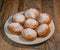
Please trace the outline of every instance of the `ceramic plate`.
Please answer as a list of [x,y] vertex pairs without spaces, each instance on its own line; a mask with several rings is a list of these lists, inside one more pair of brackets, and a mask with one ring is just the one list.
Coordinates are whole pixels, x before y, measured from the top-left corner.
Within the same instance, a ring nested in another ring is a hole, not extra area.
[[54,33],[55,28],[53,20],[51,20],[51,23],[49,25],[51,31],[48,36],[47,36],[43,38],[40,38],[42,37],[35,39],[37,40],[31,41],[27,41],[24,39],[23,39],[21,35],[17,36],[19,35],[14,35],[9,32],[7,27],[8,25],[8,24],[12,23],[12,17],[13,16],[9,17],[4,26],[4,30],[6,35],[7,35],[8,38],[17,43],[22,44],[30,45],[34,44],[38,44],[43,42],[49,39]]

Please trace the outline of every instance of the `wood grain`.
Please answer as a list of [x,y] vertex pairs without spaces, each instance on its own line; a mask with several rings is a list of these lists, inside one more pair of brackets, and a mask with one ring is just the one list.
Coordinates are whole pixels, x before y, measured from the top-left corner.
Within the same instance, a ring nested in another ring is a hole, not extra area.
[[[55,18],[55,22],[56,30],[54,36],[55,41],[57,45],[57,49],[60,50],[60,2],[59,4],[60,0],[53,0],[54,2],[53,1],[54,6]],[[57,39],[57,40],[56,41],[56,39]]]
[[[0,0],[0,50],[60,50],[60,0]],[[13,14],[17,12],[24,11],[28,9],[31,8],[35,8],[39,10],[41,12],[45,12],[49,14],[50,14],[50,15],[53,20],[55,24],[55,29],[56,27],[54,35],[48,40],[40,44],[30,46],[19,44],[16,43],[7,38],[7,37],[4,32],[4,25],[7,19]]]

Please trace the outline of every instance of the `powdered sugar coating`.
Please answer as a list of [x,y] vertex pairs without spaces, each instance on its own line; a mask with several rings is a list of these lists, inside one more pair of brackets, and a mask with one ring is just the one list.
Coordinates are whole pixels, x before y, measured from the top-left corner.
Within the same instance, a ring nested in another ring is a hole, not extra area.
[[23,27],[18,23],[13,23],[9,24],[9,27],[13,27],[14,29],[14,31],[19,32],[17,31],[22,31],[23,29]]
[[26,18],[35,18],[37,10],[32,8],[30,9],[25,12]]
[[42,23],[48,20],[49,20],[49,15],[45,13],[40,13],[40,18],[39,16],[38,21]]
[[34,19],[27,19],[25,22],[25,24],[35,25],[39,23]]
[[39,32],[43,32],[44,30],[48,28],[48,25],[46,24],[41,24],[37,29],[38,34]]
[[27,35],[25,36],[29,36],[33,37],[37,35],[36,31],[30,28],[27,28],[23,30],[24,33],[23,34]]
[[13,16],[13,19],[17,20],[15,21],[17,22],[21,22],[25,21],[25,16],[23,14],[17,13]]

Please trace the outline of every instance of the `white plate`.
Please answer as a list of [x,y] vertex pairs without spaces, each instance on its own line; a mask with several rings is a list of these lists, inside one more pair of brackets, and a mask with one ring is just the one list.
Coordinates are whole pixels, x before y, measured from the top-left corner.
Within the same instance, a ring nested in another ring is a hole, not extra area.
[[5,34],[6,34],[8,38],[17,43],[29,45],[41,43],[49,39],[54,33],[55,28],[54,23],[52,20],[50,24],[49,23],[50,29],[51,31],[47,37],[41,38],[42,37],[35,39],[37,40],[31,41],[27,41],[24,39],[23,39],[21,35],[17,36],[19,35],[14,35],[9,32],[7,27],[8,25],[8,24],[12,23],[12,17],[13,16],[9,17],[5,24],[4,28]]

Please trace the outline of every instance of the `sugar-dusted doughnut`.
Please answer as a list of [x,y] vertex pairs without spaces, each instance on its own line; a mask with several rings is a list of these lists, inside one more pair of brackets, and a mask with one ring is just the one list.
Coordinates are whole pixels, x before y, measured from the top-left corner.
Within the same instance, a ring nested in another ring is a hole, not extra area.
[[25,22],[24,27],[29,28],[36,28],[38,25],[38,21],[37,21],[34,19],[27,19]]
[[23,38],[30,41],[35,40],[37,38],[37,34],[36,31],[30,28],[27,28],[23,30],[22,35]]
[[24,15],[20,13],[17,13],[13,15],[12,20],[13,22],[17,22],[21,24],[23,24],[25,20],[25,16]]
[[23,27],[18,23],[12,23],[8,25],[8,30],[13,34],[20,35],[23,30]]
[[40,13],[40,15],[38,19],[38,20],[40,23],[41,25],[43,23],[50,24],[51,20],[51,16],[50,18],[49,14],[45,13]]
[[27,10],[26,9],[25,14],[26,18],[32,18],[37,19],[39,17],[40,13],[37,9],[32,8]]
[[50,32],[50,27],[46,24],[42,24],[38,26],[37,31],[39,38],[40,36],[43,37],[47,36]]

